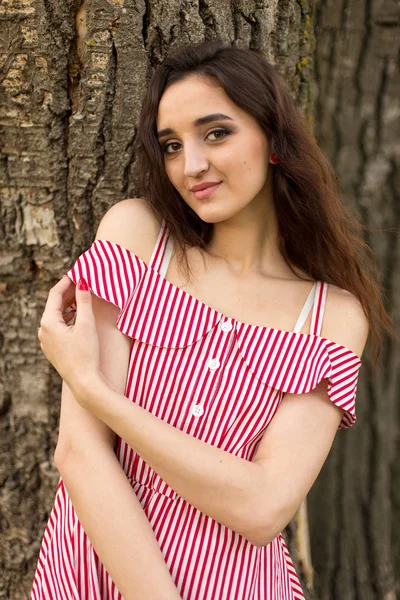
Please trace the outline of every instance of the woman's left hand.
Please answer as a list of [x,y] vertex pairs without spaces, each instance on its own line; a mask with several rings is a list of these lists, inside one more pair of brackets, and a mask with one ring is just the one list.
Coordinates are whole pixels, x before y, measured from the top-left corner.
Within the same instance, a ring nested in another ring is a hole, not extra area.
[[[38,331],[41,349],[71,390],[78,401],[82,404],[80,391],[100,376],[99,341],[92,305],[92,297],[85,280],[81,279],[77,286],[65,275],[50,291]],[[68,317],[63,314],[66,308],[70,306],[75,296],[76,306],[76,317],[74,325],[67,325]]]

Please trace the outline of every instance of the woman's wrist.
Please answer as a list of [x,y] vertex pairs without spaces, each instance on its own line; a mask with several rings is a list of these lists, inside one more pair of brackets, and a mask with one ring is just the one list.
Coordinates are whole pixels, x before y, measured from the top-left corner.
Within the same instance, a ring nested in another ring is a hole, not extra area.
[[67,382],[75,398],[79,404],[85,408],[88,408],[91,403],[91,398],[98,393],[105,387],[109,387],[100,371],[88,371],[72,378],[71,384]]

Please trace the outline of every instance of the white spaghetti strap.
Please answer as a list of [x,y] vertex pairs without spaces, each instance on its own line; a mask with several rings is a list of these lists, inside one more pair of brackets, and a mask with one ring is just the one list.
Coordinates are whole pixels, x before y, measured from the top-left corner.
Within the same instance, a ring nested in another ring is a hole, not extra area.
[[162,222],[156,242],[149,262],[149,266],[157,270],[160,263],[162,254],[164,233],[166,228],[166,223],[164,217]]
[[159,270],[160,275],[162,275],[162,277],[165,277],[167,272],[173,249],[173,243],[172,236],[168,234],[168,238],[166,243],[165,250],[161,266]]
[[318,284],[315,297],[312,316],[311,322],[310,333],[314,334],[319,336],[322,328],[323,319],[325,310],[326,298],[328,288],[328,284],[319,280]]
[[299,333],[303,327],[306,320],[311,309],[313,305],[317,286],[317,282],[315,282],[305,302],[301,311],[294,329],[294,333]]
[[150,260],[148,266],[159,272],[164,278],[167,271],[173,248],[171,236],[169,234],[169,230],[165,219],[163,218],[162,222],[155,246]]

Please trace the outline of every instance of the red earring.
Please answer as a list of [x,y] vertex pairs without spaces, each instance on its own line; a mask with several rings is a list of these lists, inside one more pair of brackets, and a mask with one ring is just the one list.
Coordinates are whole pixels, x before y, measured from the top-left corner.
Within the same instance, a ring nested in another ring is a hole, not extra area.
[[273,152],[270,157],[273,164],[277,164],[278,162],[278,160],[275,154]]

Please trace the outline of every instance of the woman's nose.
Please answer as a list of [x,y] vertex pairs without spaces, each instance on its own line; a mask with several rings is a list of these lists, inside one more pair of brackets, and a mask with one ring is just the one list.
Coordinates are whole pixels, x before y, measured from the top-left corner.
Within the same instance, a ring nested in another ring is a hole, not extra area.
[[184,171],[184,175],[188,177],[196,177],[197,174],[208,169],[209,164],[206,155],[203,150],[195,149],[191,148],[186,150],[184,157],[185,162]]

